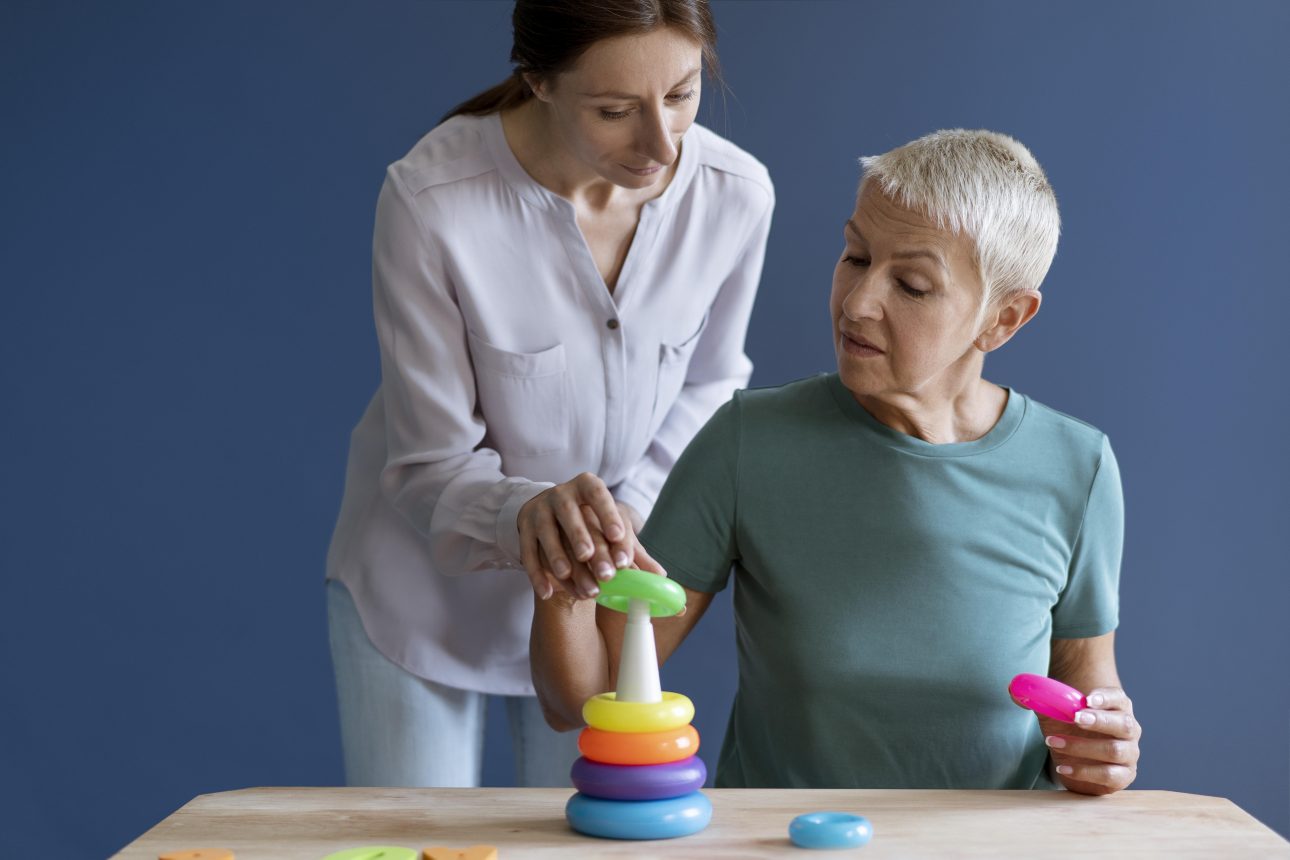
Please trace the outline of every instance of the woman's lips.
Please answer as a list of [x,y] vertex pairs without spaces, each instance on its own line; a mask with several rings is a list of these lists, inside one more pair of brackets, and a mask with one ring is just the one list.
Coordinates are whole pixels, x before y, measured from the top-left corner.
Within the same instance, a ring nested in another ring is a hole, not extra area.
[[840,332],[844,350],[849,354],[859,357],[871,357],[884,354],[884,351],[878,348],[860,336],[849,335],[845,332]]
[[626,165],[621,165],[627,170],[638,176],[647,176],[656,173],[662,169],[663,165],[657,165],[645,168],[636,168]]

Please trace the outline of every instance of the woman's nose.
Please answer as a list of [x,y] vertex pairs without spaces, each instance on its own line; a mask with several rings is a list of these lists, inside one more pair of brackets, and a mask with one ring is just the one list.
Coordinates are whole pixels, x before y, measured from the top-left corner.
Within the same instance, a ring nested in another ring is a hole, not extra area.
[[866,273],[859,275],[852,283],[842,303],[842,309],[847,318],[854,321],[865,319],[880,319],[882,315],[882,308],[874,280]]
[[644,111],[644,121],[641,127],[641,139],[637,142],[641,152],[656,162],[666,165],[671,164],[677,156],[677,147],[673,140],[672,135],[661,109]]

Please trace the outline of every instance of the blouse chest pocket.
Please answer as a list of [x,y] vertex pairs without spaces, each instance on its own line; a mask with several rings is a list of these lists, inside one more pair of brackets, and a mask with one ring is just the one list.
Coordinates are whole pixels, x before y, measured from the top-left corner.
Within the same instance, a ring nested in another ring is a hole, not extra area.
[[659,363],[653,411],[650,425],[652,438],[681,392],[688,372],[690,361],[709,320],[709,316],[706,312],[697,328],[687,335],[672,341],[665,339],[660,343]]
[[565,450],[569,446],[570,424],[570,397],[564,345],[560,343],[535,353],[522,353],[503,350],[468,332],[471,355],[474,363],[478,405],[486,425],[485,444],[496,449],[505,461],[509,458],[532,458]]

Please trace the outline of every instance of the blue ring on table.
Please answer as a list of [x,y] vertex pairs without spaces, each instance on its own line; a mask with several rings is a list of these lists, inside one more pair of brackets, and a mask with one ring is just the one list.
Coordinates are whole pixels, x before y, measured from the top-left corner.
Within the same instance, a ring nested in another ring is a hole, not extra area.
[[702,830],[709,824],[712,814],[711,801],[698,791],[680,797],[637,802],[596,798],[579,793],[572,796],[566,806],[566,817],[572,829],[587,835],[605,838],[632,840],[664,839],[691,835]]
[[666,799],[693,793],[703,787],[707,774],[703,760],[694,755],[679,761],[655,765],[619,765],[603,763],[580,757],[573,763],[570,776],[574,787],[585,795],[603,799],[638,801]]
[[799,815],[792,820],[789,827],[789,839],[798,847],[814,849],[831,849],[861,847],[872,839],[873,829],[869,821],[862,816],[845,813],[829,812],[816,812]]

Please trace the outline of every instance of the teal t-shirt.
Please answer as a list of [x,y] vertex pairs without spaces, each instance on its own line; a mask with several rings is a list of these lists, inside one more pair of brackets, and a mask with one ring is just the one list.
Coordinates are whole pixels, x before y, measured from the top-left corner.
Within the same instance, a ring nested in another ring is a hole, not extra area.
[[1117,465],[1104,433],[1011,391],[1003,415],[989,434],[972,442],[934,445],[883,426],[859,405],[834,373],[773,388],[740,392],[716,413],[678,460],[642,533],[642,541],[676,581],[699,592],[721,591],[733,571],[739,683],[717,769],[719,787],[1048,788],[1046,749],[1034,715],[1013,705],[1006,686],[1017,672],[1047,673],[1051,639],[1093,637],[1116,629],[1124,509]]

